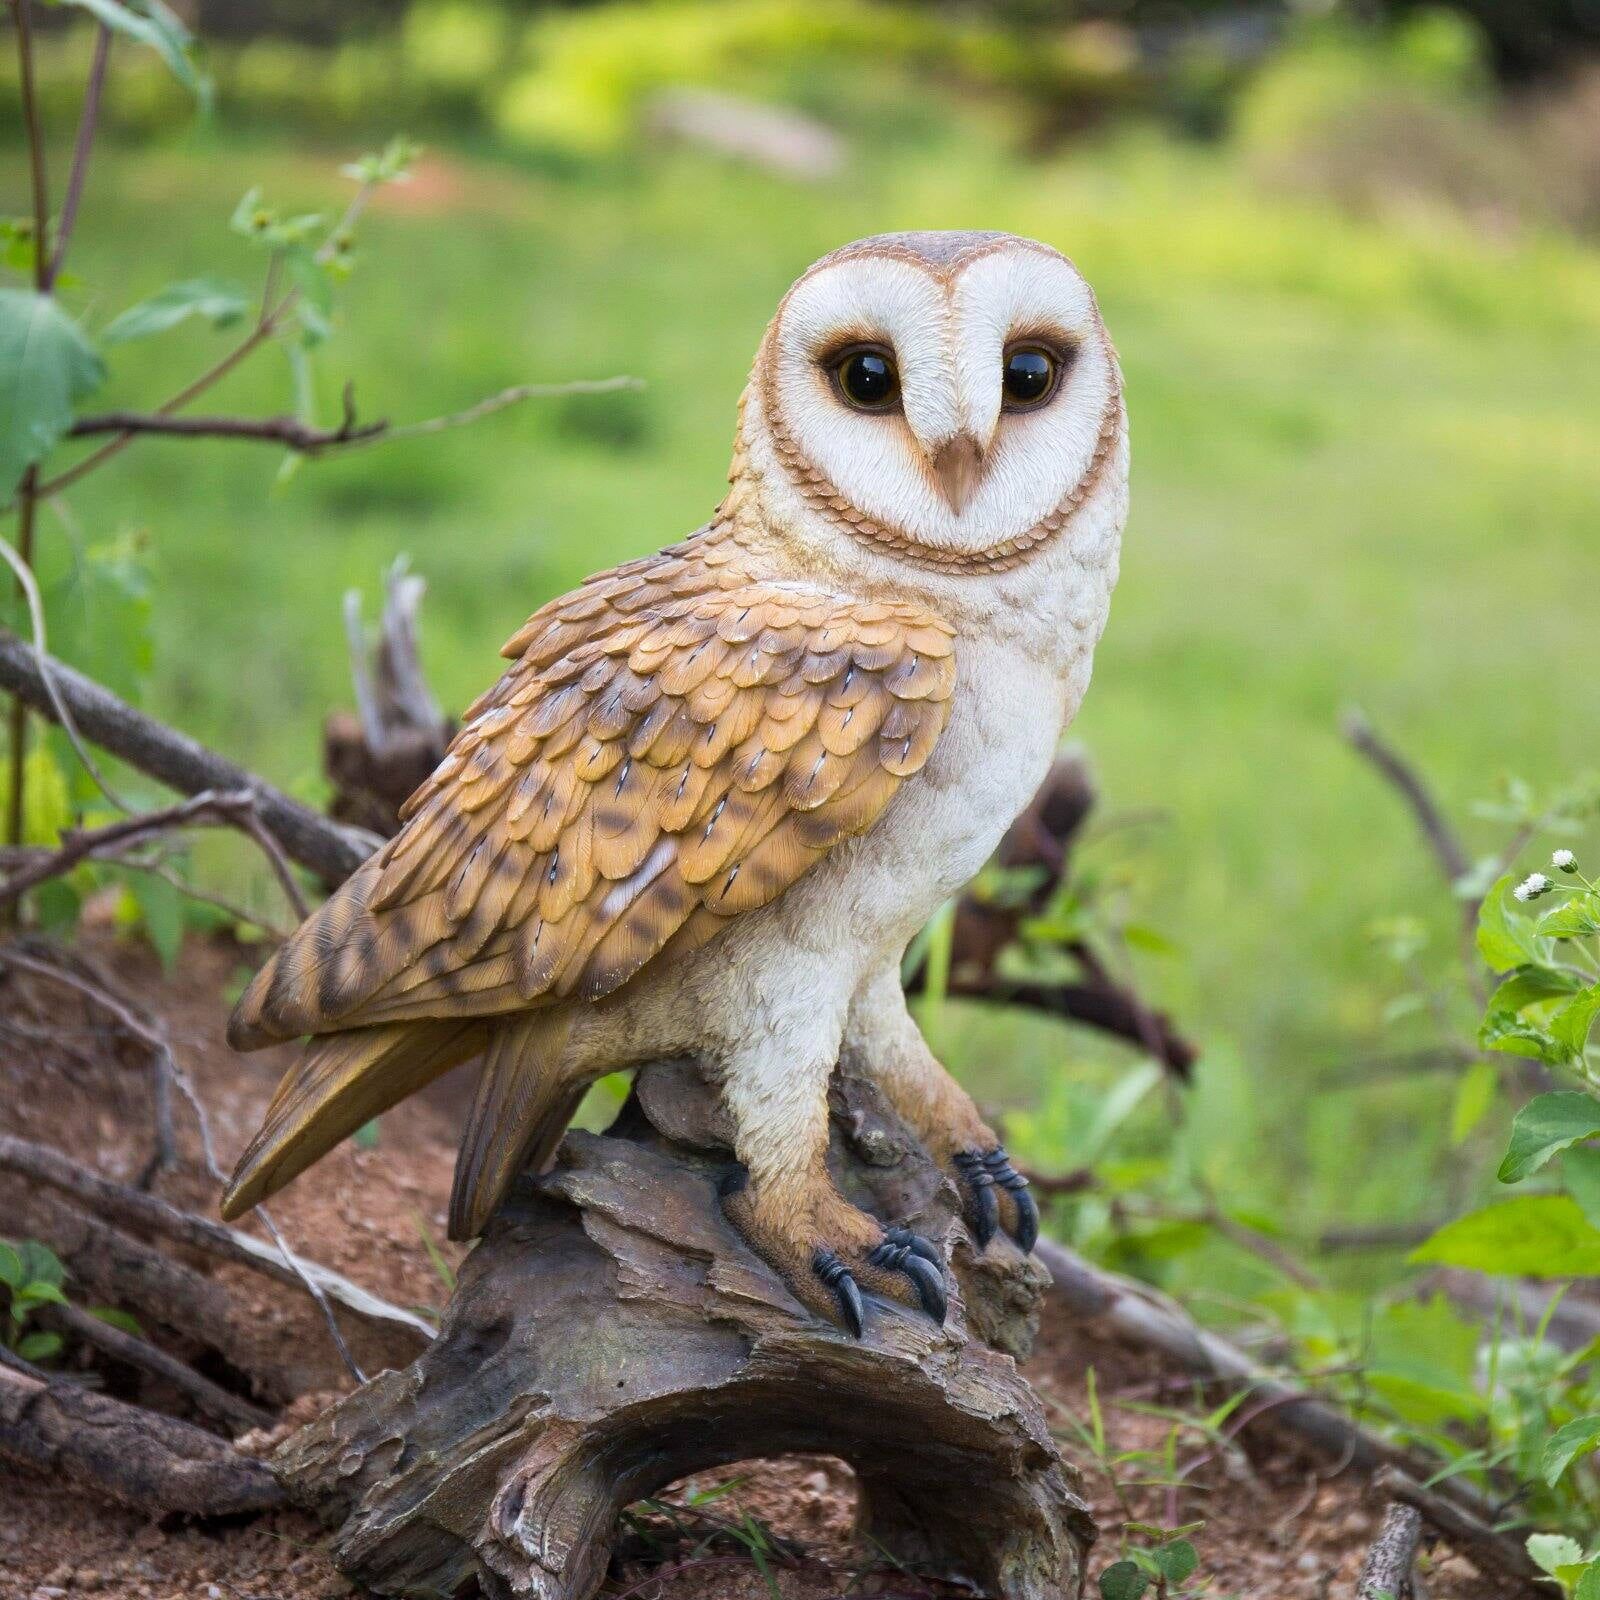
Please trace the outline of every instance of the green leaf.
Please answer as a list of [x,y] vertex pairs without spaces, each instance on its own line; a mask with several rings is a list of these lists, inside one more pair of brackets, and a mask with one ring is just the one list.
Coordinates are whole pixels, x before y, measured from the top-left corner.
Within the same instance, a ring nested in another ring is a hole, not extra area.
[[1558,1151],[1600,1132],[1600,1101],[1580,1091],[1562,1091],[1538,1095],[1517,1112],[1506,1153],[1497,1172],[1501,1183],[1516,1183],[1542,1168]]
[[1499,1202],[1468,1214],[1440,1228],[1409,1256],[1412,1262],[1462,1267],[1490,1274],[1553,1277],[1600,1275],[1600,1230],[1589,1223],[1575,1201],[1564,1195],[1530,1195]]
[[59,1286],[65,1282],[66,1270],[58,1256],[47,1246],[36,1240],[30,1239],[22,1242],[16,1247],[30,1282]]
[[130,1313],[120,1308],[109,1306],[96,1306],[88,1308],[89,1314],[110,1326],[137,1337],[143,1337],[144,1330],[136,1318]]
[[1546,1030],[1509,1012],[1490,1012],[1479,1027],[1478,1040],[1482,1047],[1499,1052],[1515,1054],[1560,1065],[1567,1060],[1566,1048]]
[[26,1361],[38,1362],[51,1359],[58,1355],[63,1347],[62,1337],[55,1332],[35,1331],[27,1334],[20,1340],[16,1348],[16,1354]]
[[1540,936],[1562,939],[1582,937],[1600,931],[1600,899],[1588,892],[1572,898],[1543,915],[1537,923],[1537,931]]
[[1529,1555],[1542,1571],[1553,1574],[1562,1566],[1582,1563],[1584,1556],[1581,1547],[1572,1539],[1566,1536],[1547,1534],[1533,1534],[1526,1539],[1526,1547]]
[[1577,1059],[1584,1054],[1589,1034],[1597,1015],[1600,1015],[1600,982],[1575,994],[1550,1017],[1548,1030],[1556,1040],[1569,1050],[1572,1058]]
[[1198,1556],[1193,1545],[1187,1540],[1179,1539],[1157,1550],[1155,1558],[1162,1574],[1169,1584],[1181,1583],[1195,1571],[1198,1565]]
[[1570,995],[1581,986],[1577,978],[1563,969],[1541,965],[1533,965],[1520,968],[1504,979],[1491,995],[1486,1007],[1487,1012],[1505,1011],[1515,1013],[1533,1005]]
[[128,886],[130,895],[138,909],[141,926],[167,972],[173,971],[181,954],[184,934],[184,900],[180,890],[164,878],[139,872],[132,876]]
[[193,36],[181,19],[160,0],[62,0],[66,4],[87,11],[108,27],[153,49],[181,84],[193,94],[203,111],[209,111],[212,97],[210,78],[200,72],[195,61]]
[[66,1296],[60,1288],[47,1282],[32,1281],[12,1291],[11,1313],[20,1320],[26,1312],[41,1304],[66,1304]]
[[1573,1600],[1600,1600],[1600,1557],[1586,1564],[1573,1592]]
[[1098,1579],[1102,1600],[1140,1600],[1149,1587],[1149,1578],[1132,1560],[1121,1560],[1103,1571]]
[[1600,1446],[1600,1414],[1592,1414],[1567,1422],[1548,1440],[1542,1457],[1540,1469],[1548,1485],[1554,1486],[1574,1460]]
[[1589,1222],[1600,1228],[1600,1147],[1585,1145],[1574,1145],[1562,1153],[1562,1172],[1565,1186]]
[[1450,1138],[1453,1145],[1461,1145],[1479,1125],[1492,1106],[1498,1089],[1499,1076],[1494,1064],[1481,1059],[1473,1061],[1463,1074],[1457,1086],[1452,1112]]
[[120,314],[106,328],[100,337],[103,344],[116,344],[165,332],[194,316],[202,317],[215,329],[221,329],[241,319],[249,309],[250,301],[246,291],[237,285],[214,277],[203,277],[174,283]]
[[352,1141],[358,1149],[370,1150],[378,1147],[380,1140],[380,1124],[378,1118],[373,1118],[359,1127],[352,1136]]
[[15,1246],[6,1241],[0,1241],[0,1282],[12,1289],[20,1288],[29,1279],[20,1255]]
[[1495,883],[1481,903],[1476,938],[1478,951],[1491,970],[1501,972],[1535,962],[1539,959],[1529,919],[1513,909],[1508,895],[1516,880],[1514,874],[1506,874]]
[[75,321],[52,298],[27,290],[0,289],[0,493],[9,492],[29,466],[47,454],[72,424],[74,402],[95,390],[104,379],[102,360]]

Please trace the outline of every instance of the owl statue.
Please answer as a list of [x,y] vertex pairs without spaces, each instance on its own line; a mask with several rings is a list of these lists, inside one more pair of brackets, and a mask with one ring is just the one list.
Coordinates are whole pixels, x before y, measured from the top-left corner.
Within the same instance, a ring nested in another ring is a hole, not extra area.
[[454,1178],[449,1231],[462,1240],[480,1232],[520,1171],[547,1161],[587,1086],[602,1075],[664,1056],[694,1055],[714,1077],[744,1174],[721,1197],[727,1219],[809,1309],[860,1334],[874,1295],[944,1318],[945,1267],[930,1243],[848,1204],[826,1172],[829,1079],[841,1058],[871,1077],[958,1187],[978,1247],[1030,1249],[1038,1233],[1035,1203],[972,1100],[932,1054],[906,1007],[900,962],[917,929],[978,871],[1037,788],[1085,691],[1116,574],[1127,499],[1128,444],[1118,362],[1088,284],[1056,249],[1005,233],[923,232],[874,236],[826,255],[790,288],[766,331],[741,403],[727,496],[707,525],[675,545],[597,576],[539,609],[502,650],[511,665],[468,715],[448,754],[403,810],[404,827],[279,949],[237,1004],[229,1039],[240,1051],[310,1036],[236,1170],[222,1213],[232,1219],[279,1189],[356,1128],[455,1065],[482,1058]]

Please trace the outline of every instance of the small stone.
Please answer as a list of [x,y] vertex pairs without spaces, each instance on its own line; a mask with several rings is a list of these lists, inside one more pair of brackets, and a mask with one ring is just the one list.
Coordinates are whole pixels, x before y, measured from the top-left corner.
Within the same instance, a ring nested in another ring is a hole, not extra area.
[[1305,1552],[1296,1559],[1296,1566],[1299,1571],[1308,1575],[1313,1575],[1319,1572],[1321,1565],[1319,1558],[1313,1553]]

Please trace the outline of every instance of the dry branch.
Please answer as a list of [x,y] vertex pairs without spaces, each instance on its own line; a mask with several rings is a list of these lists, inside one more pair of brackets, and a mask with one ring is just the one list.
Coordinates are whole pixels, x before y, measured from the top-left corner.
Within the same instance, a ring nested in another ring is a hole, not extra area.
[[0,686],[51,720],[58,720],[49,690],[52,682],[86,738],[182,794],[249,792],[259,821],[290,858],[332,882],[341,881],[365,859],[375,843],[370,837],[333,823],[226,758],[129,705],[97,683],[51,657],[43,670],[34,650],[17,636],[0,631]]
[[1484,1505],[1481,1514],[1462,1505],[1460,1495],[1445,1496],[1448,1482],[1436,1490],[1425,1488],[1399,1467],[1389,1466],[1378,1473],[1373,1484],[1375,1493],[1413,1508],[1459,1552],[1465,1554],[1485,1575],[1507,1579],[1526,1586],[1526,1593],[1549,1599],[1549,1581],[1529,1555],[1520,1539],[1495,1530],[1493,1509]]
[[238,1454],[229,1443],[193,1425],[132,1406],[42,1372],[0,1348],[0,1454],[31,1469],[59,1474],[148,1513],[218,1516],[260,1512],[284,1505],[286,1496],[263,1464]]
[[[152,1234],[193,1249],[213,1259],[235,1263],[297,1288],[303,1286],[302,1276],[270,1246],[222,1224],[178,1208],[156,1196],[100,1176],[51,1148],[7,1135],[0,1135],[0,1169],[63,1193],[104,1216],[147,1236]],[[391,1304],[333,1270],[298,1257],[301,1269],[329,1296],[362,1322],[410,1343],[413,1353],[431,1341],[434,1332],[418,1314]]]
[[349,411],[336,429],[321,428],[289,415],[254,418],[230,416],[190,416],[120,410],[77,417],[68,433],[80,437],[108,434],[146,434],[185,437],[212,437],[265,442],[310,456],[337,446],[367,442],[388,431],[387,420],[359,424]]
[[1413,1569],[1422,1530],[1422,1517],[1412,1506],[1392,1501],[1387,1507],[1379,1536],[1368,1552],[1358,1584],[1356,1600],[1415,1600]]
[[[1023,905],[995,905],[969,892],[957,903],[947,992],[954,996],[1016,1005],[1099,1029],[1146,1051],[1176,1077],[1186,1080],[1198,1055],[1197,1048],[1178,1031],[1165,1014],[1149,1006],[1135,990],[1115,978],[1091,946],[1078,940],[1066,948],[1083,972],[1080,981],[1056,984],[1011,982],[997,970],[1002,952],[1017,941],[1022,923],[1042,910],[1067,872],[1073,844],[1096,803],[1096,789],[1086,761],[1079,753],[1069,752],[1057,758],[1031,805],[1006,833],[995,858],[1004,869],[1036,868],[1041,880]],[[907,985],[909,993],[919,992],[925,983],[925,967]]]
[[1414,1506],[1481,1570],[1498,1577],[1530,1578],[1538,1572],[1514,1537],[1494,1532],[1495,1508],[1467,1484],[1447,1479],[1434,1490],[1422,1490],[1409,1473],[1420,1468],[1408,1453],[1296,1386],[1270,1374],[1245,1352],[1219,1335],[1200,1327],[1177,1303],[1148,1286],[1099,1269],[1056,1241],[1041,1237],[1035,1248],[1069,1312],[1088,1333],[1160,1358],[1201,1382],[1255,1395],[1250,1425],[1278,1430],[1338,1471],[1349,1469],[1368,1474],[1387,1496]]
[[1430,790],[1414,766],[1379,734],[1362,712],[1351,708],[1342,719],[1342,730],[1349,744],[1367,759],[1400,793],[1408,805],[1448,884],[1453,885],[1470,871],[1471,862],[1455,831],[1434,799]]
[[232,1427],[249,1429],[271,1425],[272,1414],[229,1392],[153,1344],[69,1303],[41,1307],[33,1315],[40,1323],[167,1384],[179,1391],[203,1414]]

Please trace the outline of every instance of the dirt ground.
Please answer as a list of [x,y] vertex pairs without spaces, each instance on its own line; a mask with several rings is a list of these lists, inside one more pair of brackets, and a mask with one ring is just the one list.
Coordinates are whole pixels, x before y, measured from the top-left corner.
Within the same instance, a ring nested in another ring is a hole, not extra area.
[[[1199,1520],[1200,1569],[1188,1592],[1253,1600],[1327,1600],[1350,1595],[1378,1519],[1355,1477],[1328,1477],[1274,1442],[1216,1453],[1197,1431],[1179,1432],[1175,1460],[1187,1470],[1182,1491],[1137,1486],[1150,1464],[1125,1458],[1116,1485],[1079,1446],[1070,1419],[1087,1417],[1086,1381],[1092,1368],[1105,1419],[1109,1457],[1166,1450],[1174,1424],[1147,1408],[1183,1405],[1187,1391],[1154,1364],[1087,1337],[1047,1306],[1037,1351],[1026,1369],[1080,1468],[1102,1533],[1092,1571],[1115,1561],[1120,1528],[1131,1517],[1168,1526]],[[111,1600],[308,1600],[356,1594],[323,1553],[320,1527],[295,1512],[227,1523],[157,1522],[0,1463],[0,1600],[56,1600],[89,1593]],[[748,1463],[672,1493],[735,1485],[704,1504],[692,1543],[677,1542],[675,1562],[623,1561],[607,1592],[640,1600],[761,1600],[806,1600],[873,1592],[909,1597],[948,1593],[908,1574],[888,1572],[851,1538],[854,1493],[848,1467],[822,1457]],[[289,1243],[401,1305],[437,1308],[447,1293],[424,1236],[442,1242],[454,1151],[454,1120],[447,1102],[410,1101],[385,1117],[376,1147],[343,1146],[272,1204]],[[105,1028],[70,999],[15,978],[0,981],[0,1130],[54,1145],[105,1173],[130,1180],[150,1153],[149,1078],[134,1052],[119,1054]],[[285,1062],[281,1052],[238,1058],[223,1044],[224,994],[239,977],[239,951],[192,943],[177,974],[166,978],[143,953],[106,944],[98,952],[131,992],[166,1019],[175,1050],[210,1115],[221,1160],[229,1164],[251,1132]],[[350,1383],[315,1310],[297,1293],[239,1268],[212,1268],[239,1326],[240,1348],[258,1352],[303,1420]],[[203,1173],[195,1120],[180,1100],[176,1112],[181,1162],[156,1179],[157,1193],[201,1212],[213,1211],[217,1186]],[[748,1513],[798,1550],[769,1560],[770,1584],[736,1541],[720,1538],[686,1561],[709,1516],[733,1524]],[[1441,1546],[1426,1561],[1431,1600],[1490,1600],[1497,1591]],[[26,1237],[41,1201],[12,1180],[0,1180],[0,1237]],[[108,1392],[185,1414],[181,1401],[128,1372],[101,1367]],[[640,1510],[647,1531],[665,1524]]]

